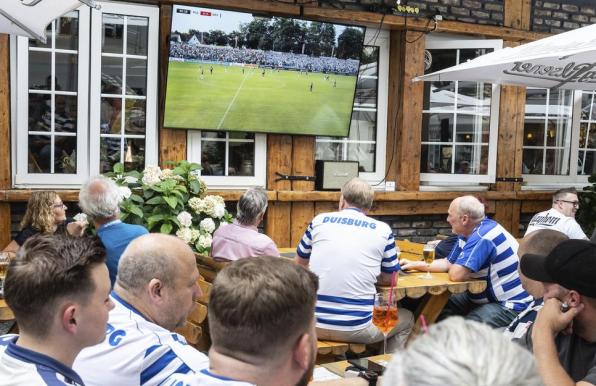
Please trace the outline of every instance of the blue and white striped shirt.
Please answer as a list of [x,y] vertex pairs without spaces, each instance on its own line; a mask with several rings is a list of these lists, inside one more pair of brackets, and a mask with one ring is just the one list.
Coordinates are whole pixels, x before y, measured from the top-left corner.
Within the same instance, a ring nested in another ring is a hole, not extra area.
[[82,350],[75,360],[73,367],[85,381],[87,386],[120,385],[132,386],[137,385],[159,385],[169,376],[175,373],[195,373],[208,366],[208,357],[187,344],[184,337],[174,332],[169,331],[145,318],[137,309],[112,292],[111,298],[116,307],[110,311],[105,341],[99,344]]
[[300,258],[309,260],[310,269],[319,277],[319,287],[316,306],[317,327],[335,330],[352,331],[366,328],[372,321],[376,278],[381,272],[390,273],[399,270],[398,253],[391,228],[386,224],[367,216],[358,209],[349,208],[338,212],[320,214],[312,220],[297,248],[297,254]]
[[484,218],[467,239],[460,236],[456,245],[448,257],[449,263],[461,265],[469,269],[472,273],[471,277],[487,280],[487,289],[479,294],[470,294],[471,301],[480,304],[496,302],[509,309],[516,311],[523,311],[533,299],[523,288],[517,271],[519,260],[517,254],[518,244],[515,238],[500,225],[492,219]]

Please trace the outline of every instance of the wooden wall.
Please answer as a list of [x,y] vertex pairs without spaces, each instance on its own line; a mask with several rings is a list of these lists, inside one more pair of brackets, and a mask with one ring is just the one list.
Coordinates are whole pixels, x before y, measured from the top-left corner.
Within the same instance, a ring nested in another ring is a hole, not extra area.
[[[259,0],[131,0],[137,2],[156,4],[160,7],[159,120],[159,150],[160,162],[185,159],[187,150],[186,131],[163,129],[163,107],[165,99],[165,80],[167,72],[167,47],[171,17],[171,4],[203,5],[295,16],[302,14],[305,18],[362,24],[377,27],[381,21],[385,27],[391,29],[390,40],[387,152],[387,180],[396,180],[398,192],[378,193],[372,215],[420,215],[445,213],[450,201],[463,192],[419,192],[420,152],[420,129],[422,114],[422,83],[410,81],[414,76],[422,74],[425,38],[421,35],[430,29],[426,20],[407,19],[393,15],[383,16],[374,13],[318,8],[314,2],[301,6],[295,2],[284,3]],[[296,246],[309,222],[315,214],[336,209],[339,193],[313,192],[313,183],[304,181],[276,181],[275,172],[291,175],[314,175],[314,136],[267,135],[267,186],[270,202],[264,229],[280,247]],[[7,35],[0,35],[0,248],[7,243],[10,225],[10,202],[26,201],[30,191],[11,189],[9,95],[9,48]],[[525,90],[518,87],[502,87],[497,165],[497,177],[521,177],[521,165]],[[436,31],[505,39],[507,45],[514,45],[521,41],[534,40],[546,36],[528,31],[530,12],[530,0],[505,0],[504,27],[499,27],[444,21],[438,24]],[[550,206],[550,192],[522,192],[518,183],[498,182],[482,195],[486,198],[497,219],[507,228],[516,232],[521,213],[532,213]],[[220,192],[227,200],[237,200],[241,192]],[[77,191],[63,191],[63,200],[76,199]]]

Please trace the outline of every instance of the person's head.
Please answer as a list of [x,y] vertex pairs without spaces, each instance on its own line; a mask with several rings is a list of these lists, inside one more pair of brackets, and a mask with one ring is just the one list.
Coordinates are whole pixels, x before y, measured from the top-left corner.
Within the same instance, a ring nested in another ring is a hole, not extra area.
[[257,188],[250,188],[242,195],[237,204],[237,211],[236,218],[238,222],[244,225],[258,225],[262,220],[268,205],[267,193],[263,189]]
[[26,212],[20,224],[21,229],[31,226],[42,233],[53,233],[57,225],[66,219],[66,207],[57,193],[50,191],[34,191],[31,195],[28,201]]
[[554,208],[564,215],[570,217],[574,217],[579,207],[579,202],[577,192],[575,188],[565,188],[559,190],[554,193],[553,198],[553,202],[552,207]]
[[403,351],[396,353],[384,374],[382,385],[417,386],[468,386],[491,385],[526,386],[539,386],[543,384],[531,353],[515,343],[505,338],[502,333],[484,324],[459,317],[451,317],[441,322],[430,326],[428,334],[419,336]]
[[481,222],[485,215],[485,207],[476,197],[469,195],[456,198],[451,203],[449,207],[447,220],[452,227],[452,232],[458,235],[468,237],[472,232],[477,224]]
[[119,205],[121,201],[121,197],[116,184],[113,180],[100,175],[90,178],[81,188],[79,195],[79,205],[85,214],[93,221],[100,221],[114,218],[118,216],[120,212]]
[[105,264],[105,251],[100,241],[95,238],[43,234],[30,237],[19,250],[16,257],[9,265],[4,285],[5,300],[14,313],[21,332],[40,341],[63,335],[69,335],[67,344],[81,348],[97,344],[104,339],[109,310],[114,306],[109,298],[110,284],[107,268]]
[[210,295],[209,310],[208,316],[212,343],[212,349],[221,354],[280,371],[285,368],[289,373],[288,384],[306,384],[310,379],[316,355],[316,337],[314,315],[314,309],[319,280],[312,272],[285,259],[269,257],[254,257],[233,262],[216,276]]
[[[557,231],[549,229],[539,229],[525,236],[519,244],[518,252],[517,252],[520,257],[528,254],[546,256],[560,243],[569,239],[566,235]],[[527,292],[535,298],[542,298],[545,294],[545,283],[527,278],[518,266],[519,275],[522,285]],[[532,256],[528,255],[527,258],[532,258]],[[552,295],[552,291],[550,291],[549,295]]]
[[194,254],[188,245],[180,239],[174,236],[162,234],[147,234],[133,240],[122,254],[119,262],[115,288],[116,293],[122,296],[154,322],[164,328],[171,330],[183,326],[189,313],[193,310],[195,298],[202,294],[197,282],[199,275]]
[[365,181],[356,177],[345,183],[341,189],[340,205],[340,209],[343,209],[347,207],[355,207],[364,211],[370,210],[372,206],[374,197],[374,191],[370,185]]
[[572,307],[578,307],[580,303],[589,304],[596,308],[596,265],[593,260],[596,255],[596,244],[586,240],[571,239],[562,242],[552,249],[548,255],[528,254],[523,255],[520,262],[520,267],[523,274],[528,277],[545,283],[545,293],[544,298],[556,298],[562,302],[566,302]]

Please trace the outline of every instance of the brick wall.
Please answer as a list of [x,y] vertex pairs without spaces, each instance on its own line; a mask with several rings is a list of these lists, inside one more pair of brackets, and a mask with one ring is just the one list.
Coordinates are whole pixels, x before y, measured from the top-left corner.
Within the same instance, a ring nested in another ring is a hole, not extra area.
[[596,23],[596,1],[591,1],[565,0],[561,1],[553,0],[534,0],[532,8],[532,24],[531,28],[533,31],[542,32],[559,33],[567,31]]

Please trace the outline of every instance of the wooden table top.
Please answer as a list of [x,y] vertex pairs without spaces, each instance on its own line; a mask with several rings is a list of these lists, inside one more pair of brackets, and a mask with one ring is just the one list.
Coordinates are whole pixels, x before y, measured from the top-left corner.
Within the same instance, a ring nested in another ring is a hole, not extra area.
[[[472,280],[460,282],[454,282],[449,280],[448,273],[432,273],[432,279],[425,279],[421,277],[426,274],[423,272],[417,272],[403,273],[401,271],[398,278],[396,295],[398,300],[406,297],[415,298],[419,298],[428,293],[432,295],[438,295],[448,291],[454,294],[468,291],[472,293],[480,293],[486,289],[487,283],[483,280]],[[389,286],[378,286],[379,291],[389,291]]]
[[12,311],[8,306],[3,298],[1,298],[0,301],[0,321],[14,320],[14,315]]
[[[338,375],[338,376],[345,377],[345,370],[349,365],[348,360],[323,364],[321,366],[326,368],[330,371]],[[391,360],[392,356],[391,354],[385,354],[383,355],[372,356],[365,358],[370,361],[378,364],[384,366]]]

